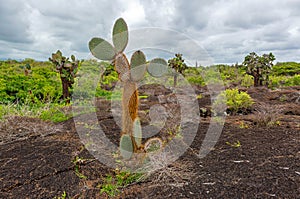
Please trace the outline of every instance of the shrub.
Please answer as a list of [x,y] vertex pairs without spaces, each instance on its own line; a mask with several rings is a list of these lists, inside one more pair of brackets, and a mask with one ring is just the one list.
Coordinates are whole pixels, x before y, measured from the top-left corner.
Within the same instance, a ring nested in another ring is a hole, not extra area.
[[213,112],[217,114],[220,113],[219,108],[217,108],[226,103],[227,107],[227,112],[234,114],[241,112],[239,113],[245,113],[252,105],[254,103],[252,98],[245,92],[240,91],[237,89],[227,89],[217,96],[217,98],[213,104]]
[[281,111],[282,113],[282,109],[280,106],[276,105],[271,106],[271,105],[263,103],[262,103],[258,105],[257,109],[257,113],[253,119],[254,126],[255,125],[261,127],[268,127],[280,125],[280,120],[279,122]]
[[24,73],[23,69],[20,68],[20,65],[24,65],[25,62],[15,63],[16,62],[11,63],[6,61],[1,62],[0,81],[0,102],[3,103],[8,104],[13,102],[24,103],[29,100],[36,103],[38,102],[47,103],[45,102],[55,101],[61,97],[61,86],[58,78],[50,63],[46,62],[35,62],[31,63],[31,73],[27,74]]
[[285,75],[294,76],[292,75],[300,74],[300,63],[292,62],[286,62],[282,63],[278,62],[277,64],[273,66],[272,71],[272,75],[278,76]]
[[241,81],[241,86],[249,88],[250,87],[254,85],[254,81],[253,77],[247,74],[246,74]]

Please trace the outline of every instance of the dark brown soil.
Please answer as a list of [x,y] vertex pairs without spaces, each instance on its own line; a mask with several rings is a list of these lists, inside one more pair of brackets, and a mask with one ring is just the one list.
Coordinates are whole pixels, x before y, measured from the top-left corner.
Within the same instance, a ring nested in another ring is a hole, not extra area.
[[[254,99],[256,103],[250,114],[244,115],[227,116],[223,131],[216,145],[208,155],[200,159],[197,155],[208,128],[210,117],[203,114],[197,134],[191,146],[180,158],[165,169],[159,170],[144,181],[130,185],[124,188],[116,198],[300,198],[300,90],[298,86],[290,89],[272,91],[262,88],[248,89],[247,91]],[[91,155],[83,146],[76,131],[73,119],[57,124],[41,121],[37,119],[18,117],[11,117],[0,124],[0,198],[53,198],[61,196],[64,190],[69,198],[107,198],[104,193],[100,194],[100,186],[107,174],[113,173],[111,169],[101,163]],[[167,135],[164,129],[171,129],[178,119],[176,115],[176,107],[172,107],[172,101],[161,99],[165,97],[173,98],[171,91],[159,87],[155,87],[151,97],[140,101],[140,115],[143,125],[149,124],[148,109],[155,104],[163,104],[175,110],[173,121],[166,124],[159,136],[163,138]],[[97,108],[97,117],[108,138],[114,143],[118,144],[120,130],[110,112],[110,102],[99,99],[96,104]],[[210,96],[204,88],[196,88],[196,94],[202,93],[203,98],[198,99],[200,108],[210,109]],[[86,160],[76,166],[73,162],[76,156]],[[76,171],[76,167],[86,178],[80,177]],[[265,125],[263,120],[275,122]],[[147,88],[142,88],[140,93],[147,92]],[[239,141],[240,145],[233,145]]]

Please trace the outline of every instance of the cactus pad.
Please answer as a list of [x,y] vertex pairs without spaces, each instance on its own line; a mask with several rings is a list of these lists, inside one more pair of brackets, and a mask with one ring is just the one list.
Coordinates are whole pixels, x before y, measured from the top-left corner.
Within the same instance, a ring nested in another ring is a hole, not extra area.
[[142,141],[142,131],[140,122],[139,118],[137,118],[134,120],[133,127],[133,136],[135,141],[138,148],[141,147]]
[[97,58],[103,60],[112,60],[116,54],[114,47],[108,42],[105,40],[101,38],[93,38],[89,43],[89,48],[92,54]]
[[117,52],[117,53],[122,52],[123,52],[126,47],[128,43],[128,28],[126,23],[123,18],[119,18],[115,23],[113,29],[113,43]]
[[146,141],[148,142],[146,142],[144,147],[147,153],[156,152],[160,151],[161,149],[162,151],[163,144],[162,140],[159,138],[152,138],[148,140]]
[[125,134],[121,136],[120,143],[120,152],[122,157],[127,160],[130,159],[133,153],[133,144],[130,136]]
[[134,81],[139,81],[143,78],[146,71],[146,58],[143,52],[141,51],[137,51],[132,55],[131,60],[131,72],[130,70],[131,75],[131,79]]
[[154,58],[156,59],[151,60],[147,68],[148,73],[152,76],[155,77],[161,77],[167,73],[168,67],[167,63],[164,59],[158,58]]

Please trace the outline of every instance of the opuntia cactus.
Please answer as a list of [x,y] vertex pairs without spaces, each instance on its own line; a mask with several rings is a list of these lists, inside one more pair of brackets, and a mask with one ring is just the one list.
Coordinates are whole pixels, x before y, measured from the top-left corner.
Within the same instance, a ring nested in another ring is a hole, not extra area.
[[253,52],[251,53],[245,57],[243,64],[246,68],[246,73],[254,77],[254,85],[255,87],[264,85],[268,86],[269,80],[269,75],[273,66],[273,61],[275,60],[275,56],[271,53],[267,54],[263,54],[262,56],[257,55],[255,52]]
[[[159,77],[167,72],[167,63],[164,59],[157,58],[146,64],[146,58],[142,51],[135,51],[131,58],[130,63],[123,52],[128,44],[128,30],[126,22],[120,17],[115,23],[113,29],[113,36],[112,34],[113,45],[101,38],[92,38],[89,43],[89,48],[92,54],[97,58],[103,60],[110,61],[114,64],[114,68],[118,74],[121,83],[123,88],[122,93],[122,129],[120,141],[120,151],[124,159],[129,159],[133,152],[137,152],[142,146],[142,132],[140,122],[138,118],[138,92],[136,83],[142,79],[147,70],[151,76]],[[131,154],[127,152],[132,152]]]
[[133,143],[131,138],[130,135],[127,135],[125,134],[121,136],[120,143],[120,150],[121,156],[125,159],[130,159],[134,151],[133,150]]
[[28,74],[31,73],[31,68],[30,64],[26,63],[28,64],[25,64],[25,66],[20,66],[20,68],[24,70],[24,72],[25,76],[26,76],[30,75]]
[[183,74],[186,69],[187,69],[187,65],[184,63],[184,59],[182,58],[182,54],[177,53],[176,55],[175,53],[175,58],[173,58],[169,60],[168,61],[169,66],[175,70],[176,72],[174,74],[174,87],[176,87],[177,83],[177,79],[178,75],[177,73]]
[[137,118],[134,120],[133,129],[133,136],[136,144],[139,149],[142,145],[142,131],[141,124],[139,118]]
[[63,56],[62,55],[61,51],[58,50],[56,53],[52,53],[52,57],[48,60],[55,64],[56,68],[56,69],[60,74],[60,76],[62,83],[63,99],[66,100],[66,103],[70,103],[71,94],[70,90],[72,89],[72,86],[74,83],[77,71],[78,71],[78,67],[80,63],[80,61],[76,59],[74,55],[71,55],[71,61],[68,60],[70,59]]

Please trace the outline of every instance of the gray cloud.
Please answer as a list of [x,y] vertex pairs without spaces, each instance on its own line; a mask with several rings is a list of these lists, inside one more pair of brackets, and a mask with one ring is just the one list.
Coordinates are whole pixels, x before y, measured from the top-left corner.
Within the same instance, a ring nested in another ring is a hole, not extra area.
[[[81,1],[77,0],[63,1],[55,0],[46,2],[35,0],[12,0],[8,1],[0,0],[0,58],[9,58],[22,59],[29,57],[45,61],[51,53],[60,48],[65,55],[75,54],[81,58],[85,58],[89,56],[87,44],[90,39],[95,36],[100,36],[110,40],[113,23],[118,17],[124,17],[128,24],[130,30],[138,29],[146,27],[155,27],[174,30],[186,34],[185,38],[170,35],[159,45],[167,51],[172,47],[188,54],[187,56],[193,57],[205,48],[215,63],[230,63],[241,62],[246,55],[253,51],[258,53],[273,52],[279,61],[299,61],[300,19],[300,2],[295,0],[288,0],[284,1],[250,0],[241,1],[237,0],[226,1],[222,0],[193,0],[189,1],[177,0],[168,0],[164,1],[152,0],[141,1],[137,0],[119,0],[114,2],[93,0]],[[196,49],[188,47],[189,37],[203,48]],[[160,38],[159,36],[149,34],[148,37]]]

